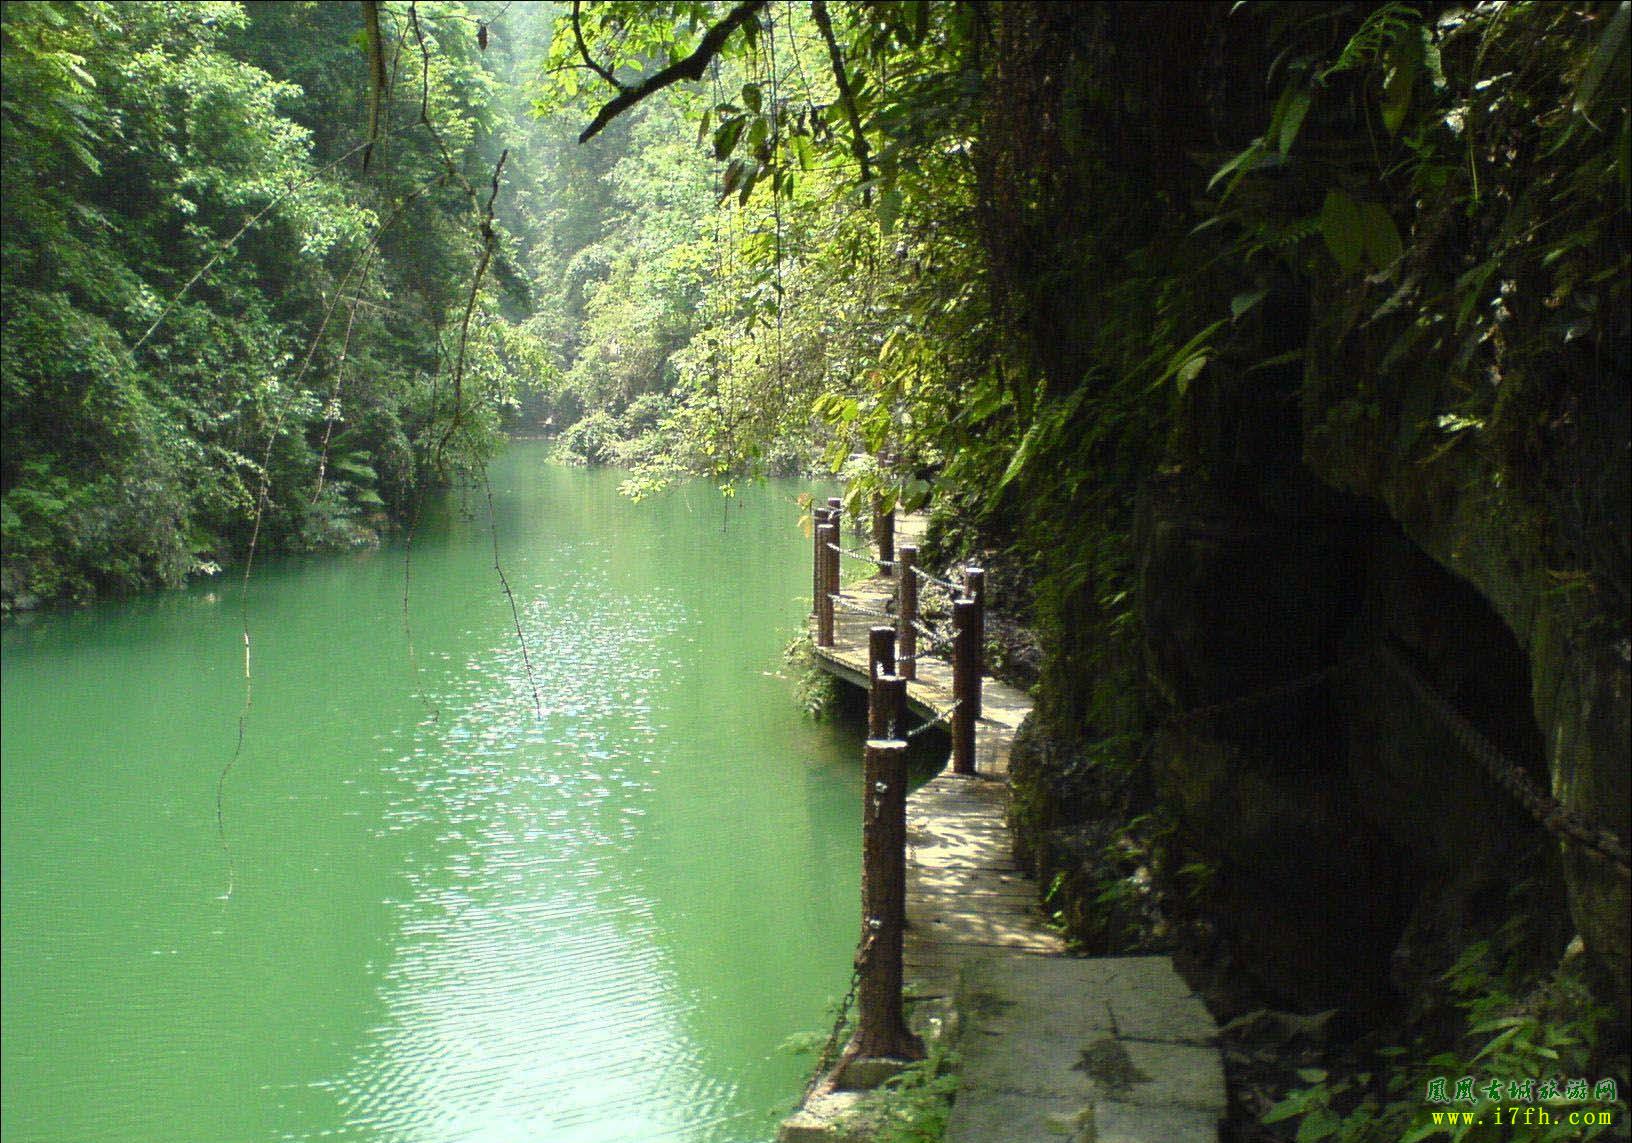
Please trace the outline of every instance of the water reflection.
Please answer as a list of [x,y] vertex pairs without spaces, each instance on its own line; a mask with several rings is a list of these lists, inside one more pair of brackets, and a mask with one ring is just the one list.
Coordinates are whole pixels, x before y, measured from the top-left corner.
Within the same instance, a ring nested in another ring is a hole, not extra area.
[[551,470],[526,446],[494,468],[505,572],[516,589],[543,712],[534,711],[508,607],[495,582],[487,520],[447,513],[415,541],[412,657],[402,630],[401,551],[267,563],[248,600],[256,653],[255,703],[227,797],[239,888],[226,903],[212,796],[242,705],[238,599],[220,585],[6,628],[4,685],[6,1140],[502,1140],[730,1143],[764,1139],[800,1089],[806,1062],[775,1051],[788,1034],[820,1028],[845,981],[856,927],[857,743],[854,736],[802,721],[776,656],[805,608],[807,546],[782,495],[753,489],[727,514],[707,486],[634,508],[615,496],[616,475]]

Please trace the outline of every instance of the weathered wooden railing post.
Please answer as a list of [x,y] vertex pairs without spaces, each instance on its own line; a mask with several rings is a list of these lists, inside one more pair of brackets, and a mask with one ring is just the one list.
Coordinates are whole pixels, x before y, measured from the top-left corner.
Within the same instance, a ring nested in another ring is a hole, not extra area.
[[892,627],[867,627],[867,649],[868,683],[872,683],[882,674],[896,674],[896,629]]
[[838,591],[837,553],[834,549],[839,537],[838,525],[830,522],[818,528],[819,557],[817,631],[817,646],[831,648],[834,644],[834,596]]
[[916,572],[918,550],[916,545],[904,545],[899,548],[897,591],[897,635],[898,673],[904,680],[916,679],[917,597],[918,582]]
[[[856,1028],[841,1057],[837,1078],[840,1086],[865,1086],[865,1081],[853,1068],[855,1061],[879,1059],[910,1060],[923,1058],[923,1044],[906,1025],[903,997],[903,945],[906,898],[905,870],[907,743],[898,739],[870,739],[866,745],[864,773],[864,853],[862,889],[863,923],[861,944],[856,957],[858,972]],[[893,685],[904,686],[902,680],[891,678]]]
[[830,512],[830,525],[831,535],[829,544],[824,551],[826,562],[826,572],[825,589],[831,610],[833,631],[836,638],[837,599],[841,594],[841,580],[842,510],[834,508]]
[[821,602],[823,586],[824,548],[821,529],[828,521],[828,508],[824,505],[812,503],[813,567],[813,600],[812,615],[819,616],[821,611]]
[[964,590],[963,594],[965,598],[976,600],[982,603],[982,615],[984,610],[985,593],[984,569],[977,567],[966,567],[963,574]]
[[880,574],[887,576],[892,574],[895,557],[895,516],[893,508],[887,512],[883,509],[883,495],[874,493],[872,500],[874,539],[878,553],[878,565]]
[[895,629],[888,626],[873,626],[869,631],[869,738],[881,739],[898,737],[907,720],[905,680],[897,675]]
[[974,597],[954,600],[953,605],[953,685],[954,707],[952,719],[953,772],[970,776],[976,773],[975,748],[975,729],[981,714],[981,673],[982,669],[984,588],[983,573],[980,569],[969,569],[965,582]]

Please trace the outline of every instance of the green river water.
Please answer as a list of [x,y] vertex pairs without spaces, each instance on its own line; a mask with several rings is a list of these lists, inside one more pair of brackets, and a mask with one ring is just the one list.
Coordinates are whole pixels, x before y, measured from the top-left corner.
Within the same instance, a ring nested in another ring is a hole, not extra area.
[[730,506],[703,483],[633,506],[616,495],[617,474],[551,467],[540,444],[519,441],[491,470],[501,563],[515,591],[544,714],[535,713],[508,604],[498,586],[485,498],[454,493],[421,530],[412,557],[411,646],[404,629],[402,548],[264,563],[249,586],[254,697],[223,793],[228,855],[216,834],[216,776],[232,757],[244,692],[239,581],[225,577],[181,592],[6,623],[3,647],[3,1124],[5,1143],[316,1141],[763,1141],[797,1099],[811,1059],[778,1050],[789,1035],[821,1029],[846,981],[859,915],[859,731],[809,722],[798,711],[778,653],[808,608],[809,556],[790,485],[749,488]]

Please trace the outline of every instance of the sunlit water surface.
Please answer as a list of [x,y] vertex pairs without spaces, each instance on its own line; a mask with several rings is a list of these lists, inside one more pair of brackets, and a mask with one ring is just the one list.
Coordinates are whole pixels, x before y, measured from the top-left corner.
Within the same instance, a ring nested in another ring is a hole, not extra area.
[[493,567],[493,531],[482,491],[453,494],[415,540],[406,631],[401,547],[264,564],[247,595],[255,681],[241,749],[224,782],[225,852],[216,831],[216,777],[233,756],[244,689],[239,585],[219,580],[178,593],[7,623],[3,637],[3,1074],[6,1141],[225,1143],[266,1140],[536,1141],[762,1141],[798,1096],[810,1060],[778,1049],[788,1036],[820,1028],[845,979],[857,924],[859,738],[800,716],[778,654],[808,607],[808,552],[789,485],[747,489],[730,505],[701,483],[635,507],[616,495],[617,475],[547,466],[539,444],[517,443],[491,471],[501,565],[515,591],[542,715],[535,710],[517,632]]

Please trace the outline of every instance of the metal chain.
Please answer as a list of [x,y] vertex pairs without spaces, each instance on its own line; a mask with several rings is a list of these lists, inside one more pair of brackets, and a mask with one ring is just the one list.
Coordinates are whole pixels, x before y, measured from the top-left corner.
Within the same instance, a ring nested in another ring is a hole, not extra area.
[[961,586],[939,578],[915,566],[913,570],[920,579],[939,586],[956,594],[963,591]]
[[958,700],[944,711],[937,712],[934,717],[908,732],[906,736],[908,740],[916,737],[931,728],[941,723],[948,721],[962,700]]
[[1378,644],[1378,654],[1404,681],[1415,696],[1444,721],[1460,746],[1545,829],[1576,844],[1613,864],[1621,876],[1632,876],[1632,864],[1625,844],[1612,832],[1563,805],[1537,787],[1530,777],[1487,738],[1444,698],[1404,659],[1390,646]]
[[859,944],[853,963],[853,969],[847,991],[840,1003],[830,1035],[818,1057],[817,1065],[805,1090],[806,1099],[813,1092],[837,1059],[839,1045],[851,1011],[854,1006],[862,973],[870,957],[876,934],[869,930]]
[[829,593],[829,598],[837,605],[850,612],[873,617],[887,619],[894,619],[895,617],[887,612],[867,607],[841,594]]
[[844,556],[873,565],[893,567],[898,563],[893,560],[883,560],[872,554],[870,548],[845,549],[831,542],[827,542],[826,547]]
[[952,646],[953,640],[914,620],[912,625],[916,631],[930,641],[932,646]]
[[1316,672],[1237,697],[1190,710],[1176,713],[1168,717],[1163,725],[1181,725],[1232,709],[1280,698],[1315,685],[1323,681],[1341,666],[1353,661],[1345,659],[1344,663],[1330,665]]
[[[1415,697],[1442,720],[1459,745],[1544,829],[1610,862],[1622,876],[1632,876],[1632,863],[1626,846],[1614,833],[1565,806],[1537,787],[1527,773],[1489,740],[1402,657],[1391,646],[1376,644],[1377,655],[1404,681]],[[1240,697],[1171,716],[1165,725],[1181,725],[1228,710],[1285,696],[1318,683],[1337,670],[1358,663],[1358,657],[1330,665],[1320,671]]]

